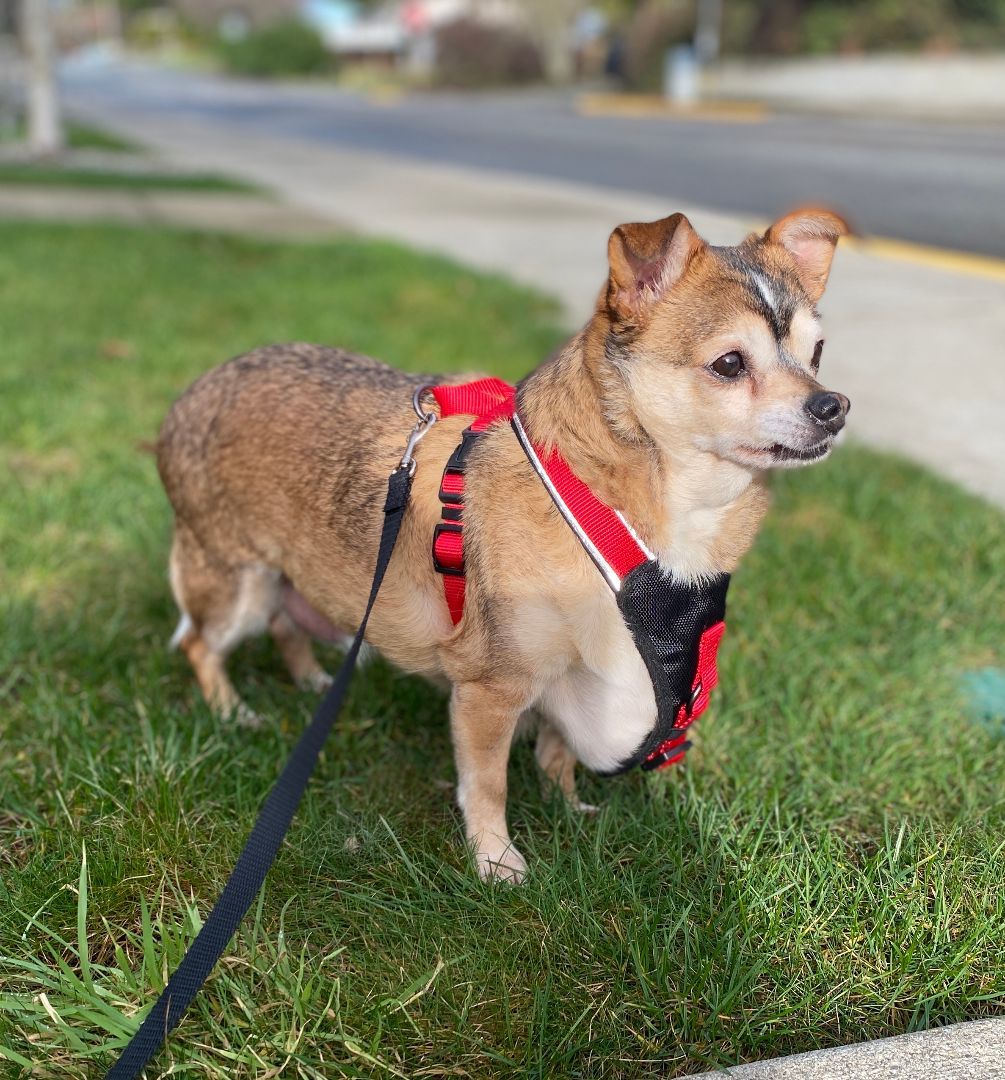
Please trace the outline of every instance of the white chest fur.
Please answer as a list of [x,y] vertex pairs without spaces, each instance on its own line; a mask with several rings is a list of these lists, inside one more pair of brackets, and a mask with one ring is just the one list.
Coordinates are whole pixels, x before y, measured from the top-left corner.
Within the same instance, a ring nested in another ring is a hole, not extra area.
[[561,732],[567,744],[586,767],[602,772],[612,770],[633,753],[655,725],[657,712],[653,686],[647,670],[617,607],[613,594],[605,587],[578,610],[572,628],[578,659],[549,683],[538,702],[538,707]]

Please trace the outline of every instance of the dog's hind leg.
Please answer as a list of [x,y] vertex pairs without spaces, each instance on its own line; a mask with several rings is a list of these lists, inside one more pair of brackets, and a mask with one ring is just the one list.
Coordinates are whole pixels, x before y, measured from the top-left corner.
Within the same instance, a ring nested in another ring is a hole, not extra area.
[[575,768],[577,761],[575,754],[569,748],[560,732],[546,719],[542,717],[535,746],[535,757],[539,766],[547,779],[559,789],[572,808],[585,813],[596,812],[597,806],[580,802],[575,785]]
[[259,726],[260,718],[242,702],[227,675],[225,665],[227,657],[243,639],[264,632],[280,606],[279,573],[259,563],[228,564],[209,553],[185,524],[177,520],[169,565],[171,586],[182,615],[175,642],[186,655],[194,670],[204,697],[214,711],[245,726]]
[[272,618],[269,624],[269,629],[279,649],[285,663],[296,684],[299,688],[323,692],[331,686],[332,678],[319,663],[314,653],[311,636],[298,626],[285,610],[280,610]]

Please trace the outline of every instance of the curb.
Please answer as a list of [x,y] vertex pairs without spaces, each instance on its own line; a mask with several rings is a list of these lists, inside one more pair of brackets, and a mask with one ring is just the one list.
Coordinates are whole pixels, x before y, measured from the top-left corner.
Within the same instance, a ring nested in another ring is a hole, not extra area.
[[755,102],[729,101],[703,101],[690,104],[676,103],[658,95],[603,93],[585,93],[576,98],[576,110],[581,116],[596,117],[657,118],[702,122],[741,123],[763,123],[770,111],[762,104]]
[[711,1073],[693,1074],[683,1080],[712,1080],[716,1077],[728,1077],[734,1080],[992,1080],[1005,1077],[1005,1017],[968,1022],[857,1044],[826,1049],[722,1069]]

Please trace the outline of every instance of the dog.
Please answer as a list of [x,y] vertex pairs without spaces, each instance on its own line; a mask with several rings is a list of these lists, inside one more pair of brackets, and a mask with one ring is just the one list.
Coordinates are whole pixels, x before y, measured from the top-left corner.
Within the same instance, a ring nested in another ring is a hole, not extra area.
[[[730,573],[751,545],[767,507],[766,471],[823,460],[844,424],[850,401],[817,381],[823,343],[817,307],[845,221],[825,209],[795,211],[732,248],[707,245],[682,214],[617,227],[608,238],[608,276],[586,327],[519,384],[516,401],[523,427],[538,446],[556,448],[598,499],[621,513],[664,571],[687,583]],[[157,443],[158,469],[176,517],[169,565],[171,588],[182,614],[175,640],[190,661],[206,700],[217,713],[256,723],[226,675],[226,658],[243,639],[269,630],[297,684],[321,692],[331,681],[313,653],[312,638],[333,639],[359,622],[367,598],[379,539],[387,479],[414,421],[411,398],[425,379],[342,350],[307,344],[266,346],[231,360],[198,379],[170,409]],[[519,882],[527,865],[510,838],[505,817],[510,745],[523,717],[539,723],[535,755],[544,773],[576,806],[575,765],[609,771],[651,731],[657,709],[653,684],[606,584],[561,516],[507,423],[490,426],[469,457],[464,498],[467,590],[463,619],[454,626],[429,550],[440,512],[440,475],[470,418],[449,415],[433,425],[419,446],[411,503],[370,624],[367,641],[398,668],[449,684],[451,729],[465,832],[481,877]]]

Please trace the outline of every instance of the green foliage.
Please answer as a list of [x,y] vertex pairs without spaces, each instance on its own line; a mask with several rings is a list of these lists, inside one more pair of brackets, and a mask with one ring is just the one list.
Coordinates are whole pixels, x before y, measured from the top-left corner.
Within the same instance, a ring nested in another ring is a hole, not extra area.
[[[816,54],[961,46],[991,48],[1005,47],[1005,0],[728,0],[724,5],[722,36],[725,51],[732,53],[781,54],[811,53]],[[635,0],[608,5],[614,17],[623,27],[626,42],[640,57],[629,63],[629,80],[638,87],[657,87],[663,52],[670,46],[694,36],[695,0]]]
[[[665,1078],[730,1063],[1000,1013],[1005,1002],[1001,943],[1005,928],[1005,755],[993,730],[964,716],[958,676],[1001,663],[1005,561],[1000,514],[913,466],[848,446],[826,464],[777,476],[768,524],[734,582],[720,696],[701,723],[686,771],[583,782],[583,797],[602,809],[585,819],[541,791],[530,747],[517,745],[510,773],[511,825],[532,872],[520,890],[481,886],[468,866],[457,821],[444,695],[377,662],[363,669],[263,896],[158,1065],[184,1077],[226,1078],[427,1075]],[[184,659],[164,649],[176,617],[165,577],[170,515],[150,457],[142,452],[173,397],[211,364],[262,342],[299,338],[343,344],[420,371],[484,369],[517,378],[556,344],[555,308],[525,290],[387,245],[352,240],[300,246],[160,231],[0,223],[0,695],[0,1072],[33,1061],[37,1077],[99,1076],[206,916],[269,786],[315,702],[291,687],[269,642],[247,643],[233,658],[234,683],[270,725],[254,733],[216,722],[204,708]]]
[[297,18],[286,18],[249,31],[243,38],[231,41],[219,39],[216,47],[226,67],[235,74],[259,77],[273,77],[317,74],[332,69],[333,61],[317,31]]

